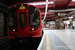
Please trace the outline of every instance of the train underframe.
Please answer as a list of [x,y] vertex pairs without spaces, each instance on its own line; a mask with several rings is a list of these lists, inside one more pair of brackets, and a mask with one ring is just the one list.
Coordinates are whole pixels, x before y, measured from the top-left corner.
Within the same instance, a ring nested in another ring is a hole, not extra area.
[[24,38],[21,37],[19,38],[10,38],[9,40],[9,44],[12,45],[22,44],[26,45],[30,45],[34,47],[35,48],[37,48],[39,45],[42,37],[22,37]]

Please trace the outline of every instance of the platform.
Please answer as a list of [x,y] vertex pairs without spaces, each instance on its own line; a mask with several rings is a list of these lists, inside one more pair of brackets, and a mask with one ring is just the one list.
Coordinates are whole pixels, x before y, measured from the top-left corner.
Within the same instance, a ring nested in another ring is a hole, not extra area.
[[64,30],[50,30],[46,29],[48,30],[45,29],[44,31],[44,35],[43,36],[40,44],[37,50],[75,50],[75,30],[66,29]]

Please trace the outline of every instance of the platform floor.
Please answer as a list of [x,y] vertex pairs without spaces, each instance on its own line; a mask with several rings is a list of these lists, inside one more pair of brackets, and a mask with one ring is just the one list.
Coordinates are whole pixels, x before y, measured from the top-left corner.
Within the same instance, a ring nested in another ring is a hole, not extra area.
[[66,29],[64,30],[50,30],[46,29],[48,30],[44,29],[44,33],[42,39],[38,48],[36,49],[39,50],[75,50],[75,30]]

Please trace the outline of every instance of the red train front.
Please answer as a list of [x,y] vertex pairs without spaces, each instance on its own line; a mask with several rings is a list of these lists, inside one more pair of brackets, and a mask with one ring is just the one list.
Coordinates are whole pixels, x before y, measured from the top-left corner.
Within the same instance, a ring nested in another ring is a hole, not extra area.
[[19,5],[11,6],[9,10],[8,24],[9,38],[10,39],[14,39],[18,38],[18,39],[23,38],[27,39],[25,38],[30,38],[35,39],[35,42],[37,38],[38,40],[41,36],[42,30],[42,25],[41,16],[40,12],[38,8],[32,5],[26,4],[21,4]]

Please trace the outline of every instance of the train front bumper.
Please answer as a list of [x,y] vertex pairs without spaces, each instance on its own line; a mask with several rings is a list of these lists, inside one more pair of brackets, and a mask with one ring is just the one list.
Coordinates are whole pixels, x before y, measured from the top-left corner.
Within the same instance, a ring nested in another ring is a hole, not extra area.
[[23,37],[19,38],[9,38],[9,44],[14,44],[23,43],[34,44],[35,45],[40,43],[41,39],[41,37]]

